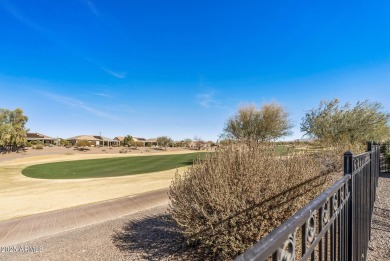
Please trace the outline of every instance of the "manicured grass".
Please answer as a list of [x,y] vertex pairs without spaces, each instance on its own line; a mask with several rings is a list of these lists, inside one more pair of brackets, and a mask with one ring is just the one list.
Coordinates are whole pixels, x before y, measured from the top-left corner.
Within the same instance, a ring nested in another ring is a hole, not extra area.
[[148,173],[172,169],[185,166],[192,164],[194,159],[204,156],[205,153],[192,153],[188,154],[165,155],[151,156],[144,156],[126,157],[71,161],[54,163],[41,164],[30,166],[22,170],[22,174],[28,177],[47,179],[74,179],[93,178],[110,177],[130,175]]

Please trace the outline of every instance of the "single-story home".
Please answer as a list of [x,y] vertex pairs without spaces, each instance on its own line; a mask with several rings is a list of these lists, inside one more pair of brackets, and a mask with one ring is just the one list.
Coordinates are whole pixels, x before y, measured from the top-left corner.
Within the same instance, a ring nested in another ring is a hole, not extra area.
[[[157,140],[155,139],[147,139],[140,137],[133,137],[133,141],[138,143],[142,143],[143,145],[141,146],[157,146]],[[118,141],[122,144],[125,138],[124,136],[118,136],[114,138],[114,140]]]
[[145,142],[145,146],[156,146],[158,145],[157,140],[158,139],[147,139]]
[[92,147],[93,146],[118,146],[120,145],[120,141],[118,140],[107,138],[108,137],[89,135],[79,135],[74,137],[72,137],[65,140],[71,141],[70,142],[74,145],[76,145],[78,141],[85,140],[89,141]]
[[38,133],[27,133],[27,141],[30,142],[38,142],[44,144],[55,144],[57,140],[56,138],[49,137],[49,136]]
[[120,142],[121,145],[124,141],[125,137],[123,136],[118,136],[113,139],[116,140]]

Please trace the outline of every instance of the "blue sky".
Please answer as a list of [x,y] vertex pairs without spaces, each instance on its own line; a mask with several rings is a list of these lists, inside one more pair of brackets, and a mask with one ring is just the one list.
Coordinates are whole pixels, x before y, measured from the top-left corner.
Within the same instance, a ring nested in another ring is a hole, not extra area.
[[0,0],[0,107],[13,109],[20,106],[29,118],[28,127],[32,131],[65,138],[81,134],[100,134],[110,137],[129,135],[150,138],[165,135],[178,139],[200,137],[206,140],[216,140],[221,132],[227,119],[243,104],[258,104],[275,101],[286,107],[295,126],[293,136],[286,139],[302,138],[299,126],[305,111],[317,106],[321,99],[340,98],[342,102],[354,102],[367,99],[381,102],[386,110],[390,112],[390,1],[276,1],[158,1],[103,1],[91,0],[43,1]]

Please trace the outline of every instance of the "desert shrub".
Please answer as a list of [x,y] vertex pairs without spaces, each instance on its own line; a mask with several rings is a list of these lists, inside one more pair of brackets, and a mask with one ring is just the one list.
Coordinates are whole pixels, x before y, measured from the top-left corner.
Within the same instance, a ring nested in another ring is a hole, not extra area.
[[290,148],[288,155],[280,155],[274,144],[266,144],[236,145],[225,146],[213,153],[208,154],[204,160],[198,161],[183,174],[176,173],[169,190],[170,206],[170,213],[181,229],[188,245],[195,246],[200,252],[205,254],[205,259],[217,259],[226,260],[231,259],[244,251],[287,219],[325,189],[330,183],[327,175],[330,170],[323,167],[323,158],[312,153],[297,152]]
[[78,141],[77,142],[77,146],[80,147],[84,147],[82,148],[86,147],[90,147],[91,145],[91,143],[87,140],[80,140]]
[[38,145],[34,145],[33,148],[34,149],[42,149],[45,147],[41,144],[36,144]]

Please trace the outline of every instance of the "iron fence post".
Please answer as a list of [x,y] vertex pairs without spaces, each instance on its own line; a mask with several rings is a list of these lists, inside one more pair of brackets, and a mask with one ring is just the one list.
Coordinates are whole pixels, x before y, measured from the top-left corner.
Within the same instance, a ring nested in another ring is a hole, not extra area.
[[344,153],[344,175],[351,175],[351,177],[348,182],[348,190],[350,194],[348,202],[348,206],[346,209],[348,214],[347,223],[347,261],[354,261],[354,243],[353,245],[354,234],[353,227],[355,215],[354,210],[354,187],[353,164],[353,153],[349,151],[348,151]]

